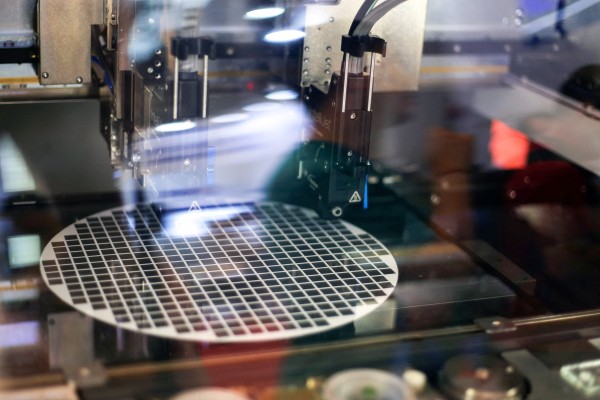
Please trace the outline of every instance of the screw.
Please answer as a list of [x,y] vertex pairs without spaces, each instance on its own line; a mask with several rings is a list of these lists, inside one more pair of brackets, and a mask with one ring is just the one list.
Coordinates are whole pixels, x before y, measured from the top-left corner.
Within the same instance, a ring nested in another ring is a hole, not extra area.
[[76,81],[79,85],[80,84],[83,82],[83,78],[80,76],[79,75],[76,79]]
[[156,68],[160,68],[162,65],[161,61],[156,61],[154,65],[155,65]]
[[42,74],[42,78],[47,79],[49,78],[49,73],[47,72],[43,72]]
[[353,151],[349,151],[347,154],[348,157],[352,157],[353,155]]
[[155,79],[160,80],[162,77],[163,76],[159,73],[158,72],[155,76]]
[[162,49],[157,49],[155,52],[156,55],[161,55],[162,53]]
[[148,74],[149,73],[150,74],[154,73],[154,68],[150,67],[147,69]]
[[186,166],[190,166],[191,165],[191,161],[189,159],[185,159],[184,161],[184,165]]
[[356,117],[356,113],[352,113],[350,116],[350,117],[352,120],[356,119],[357,115]]

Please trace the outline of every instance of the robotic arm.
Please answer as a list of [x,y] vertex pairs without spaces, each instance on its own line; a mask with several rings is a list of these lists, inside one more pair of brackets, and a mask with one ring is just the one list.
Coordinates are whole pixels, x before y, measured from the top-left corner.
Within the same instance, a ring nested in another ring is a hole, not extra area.
[[[375,7],[377,0],[365,0],[359,9],[347,35],[341,37],[341,49],[343,56],[341,71],[333,73],[330,85],[326,94],[314,83],[304,90],[303,99],[311,113],[314,121],[312,130],[303,140],[303,145],[300,151],[298,178],[304,179],[317,198],[316,207],[323,218],[337,218],[342,216],[347,207],[361,205],[366,208],[368,203],[367,182],[369,170],[369,148],[373,110],[372,106],[375,80],[376,54],[386,57],[387,43],[383,38],[369,34],[375,23],[404,0],[388,0]],[[363,66],[365,58],[369,61],[367,66]]]

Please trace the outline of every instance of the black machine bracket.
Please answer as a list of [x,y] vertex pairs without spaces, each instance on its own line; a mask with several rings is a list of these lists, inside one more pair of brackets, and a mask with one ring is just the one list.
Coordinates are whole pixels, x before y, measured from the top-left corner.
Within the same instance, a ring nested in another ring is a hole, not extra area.
[[216,47],[213,39],[208,37],[174,37],[172,40],[171,53],[174,57],[180,60],[186,60],[191,55],[202,57],[208,56],[213,61],[216,57]]
[[[173,92],[173,121],[182,118],[199,117],[203,119],[207,119],[208,99],[208,60],[216,58],[216,47],[214,41],[208,37],[178,37],[172,38],[171,49],[171,55],[175,58]],[[196,56],[203,59],[203,72],[201,81],[195,74],[192,76],[188,75],[184,76],[180,76],[179,65],[180,61],[184,61],[191,56]],[[198,103],[197,99],[202,99]]]
[[387,42],[383,39],[377,36],[355,36],[343,35],[342,38],[341,48],[342,52],[358,58],[363,56],[365,52],[381,54],[384,58],[386,56]]

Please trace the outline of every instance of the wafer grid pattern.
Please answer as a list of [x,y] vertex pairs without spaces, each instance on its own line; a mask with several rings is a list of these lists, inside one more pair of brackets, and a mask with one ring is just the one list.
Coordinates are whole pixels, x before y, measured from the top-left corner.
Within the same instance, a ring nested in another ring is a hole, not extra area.
[[288,338],[318,332],[348,323],[371,311],[392,293],[398,274],[397,267],[387,249],[370,235],[341,220],[324,221],[308,210],[278,203],[229,205],[220,208],[208,207],[188,215],[194,226],[194,234],[179,235],[165,223],[169,216],[158,216],[150,206],[142,205],[130,209],[122,208],[105,211],[69,226],[49,243],[42,255],[42,274],[47,284],[59,297],[79,310],[105,322],[149,334],[180,339],[216,341],[249,341]]

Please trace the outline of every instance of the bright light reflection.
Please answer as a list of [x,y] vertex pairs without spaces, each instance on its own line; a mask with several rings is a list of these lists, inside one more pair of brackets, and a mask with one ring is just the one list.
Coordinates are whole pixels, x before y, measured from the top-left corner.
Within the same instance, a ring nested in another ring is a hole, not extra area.
[[265,112],[272,111],[282,108],[281,104],[277,103],[269,102],[260,102],[258,103],[250,104],[244,107],[243,108],[244,111],[251,112]]
[[26,321],[28,322],[23,322],[7,324],[0,324],[0,348],[8,348],[24,346],[29,346],[37,344],[39,341],[39,323],[36,321]]
[[17,268],[29,266],[37,264],[39,261],[41,253],[41,240],[39,235],[23,235],[19,236],[14,236],[7,239],[9,263],[11,268]]
[[244,17],[245,19],[256,20],[274,18],[281,15],[285,12],[285,9],[280,7],[270,7],[266,8],[263,8],[252,10],[246,13]]
[[269,100],[280,101],[294,100],[298,98],[299,95],[297,91],[287,89],[289,90],[281,90],[272,92],[265,95],[265,98]]
[[248,115],[244,113],[233,113],[229,114],[226,114],[209,119],[212,123],[217,124],[234,123],[243,121],[247,119],[248,119]]
[[194,122],[189,120],[185,120],[187,121],[174,122],[157,126],[155,130],[160,133],[167,133],[178,132],[193,129],[198,125]]
[[23,156],[11,138],[6,135],[0,138],[0,169],[2,188],[5,193],[31,191],[35,190],[35,181],[27,165]]
[[290,30],[283,30],[272,32],[264,36],[264,41],[271,43],[285,43],[301,39],[305,37],[305,33],[299,30],[288,29]]
[[214,221],[227,220],[250,210],[248,207],[234,207],[224,206],[222,207],[210,207],[197,210],[184,211],[171,214],[165,217],[165,228],[170,235],[176,237],[200,237],[210,232],[210,223]]
[[168,217],[166,221],[166,229],[172,237],[190,237],[201,236],[209,231],[205,224],[205,219],[201,216],[199,212],[178,212],[173,215]]

